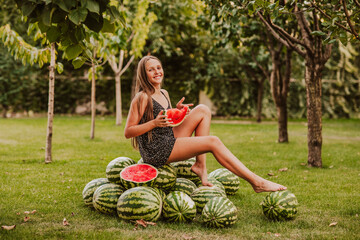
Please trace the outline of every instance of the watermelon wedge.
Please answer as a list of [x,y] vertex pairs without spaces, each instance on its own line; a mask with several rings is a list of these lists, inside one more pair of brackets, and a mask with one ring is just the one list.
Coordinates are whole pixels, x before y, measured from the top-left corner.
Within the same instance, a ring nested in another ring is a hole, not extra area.
[[169,118],[172,122],[171,127],[175,127],[181,124],[184,120],[186,116],[186,114],[188,110],[188,106],[185,105],[181,110],[180,110],[176,108],[169,109],[164,111],[163,114],[168,116],[166,117]]
[[134,164],[124,168],[120,173],[120,181],[123,186],[127,189],[128,189],[139,186],[152,186],[155,180],[158,175],[158,170],[153,166],[148,164],[142,163],[144,164]]

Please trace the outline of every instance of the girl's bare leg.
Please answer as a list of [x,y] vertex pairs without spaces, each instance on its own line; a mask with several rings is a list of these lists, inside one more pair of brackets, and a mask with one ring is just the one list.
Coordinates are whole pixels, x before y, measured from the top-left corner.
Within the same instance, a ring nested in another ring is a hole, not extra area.
[[218,137],[212,136],[202,136],[198,137],[179,137],[176,141],[174,147],[170,156],[167,163],[174,162],[184,160],[207,152],[211,152],[220,164],[238,176],[242,178],[251,184],[255,192],[267,192],[285,190],[286,187],[270,181],[264,179],[252,172],[233,155],[226,147],[221,141]]
[[[176,138],[183,137],[191,137],[194,131],[196,136],[209,136],[211,120],[211,114],[210,109],[206,106],[201,104],[191,110],[191,111],[182,124],[172,129]],[[208,182],[207,176],[206,161],[206,154],[201,154],[196,156],[196,162],[192,167],[192,171],[197,174],[202,182],[202,185],[208,186],[212,186],[212,184]]]

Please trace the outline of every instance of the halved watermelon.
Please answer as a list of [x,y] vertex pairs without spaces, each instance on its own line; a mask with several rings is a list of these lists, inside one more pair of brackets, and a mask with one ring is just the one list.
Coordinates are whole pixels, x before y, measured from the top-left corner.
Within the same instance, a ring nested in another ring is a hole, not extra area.
[[166,110],[162,113],[165,115],[167,115],[167,119],[168,117],[172,122],[171,127],[175,127],[181,124],[184,120],[186,116],[186,114],[188,110],[188,106],[185,105],[181,110],[180,110],[176,108]]
[[123,169],[120,173],[120,180],[122,185],[127,189],[128,189],[139,186],[152,186],[158,174],[158,173],[157,169],[153,166],[148,164],[143,163],[141,164],[134,164],[127,167]]

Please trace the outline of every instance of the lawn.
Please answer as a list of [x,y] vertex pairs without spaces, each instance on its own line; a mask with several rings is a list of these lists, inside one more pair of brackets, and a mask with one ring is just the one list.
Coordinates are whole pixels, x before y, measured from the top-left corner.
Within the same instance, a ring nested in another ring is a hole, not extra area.
[[[85,206],[82,199],[82,189],[92,179],[104,177],[107,164],[113,159],[120,156],[126,156],[138,161],[140,154],[131,147],[131,142],[123,136],[123,127],[115,126],[115,119],[111,117],[96,118],[95,140],[90,140],[90,117],[65,117],[55,116],[53,138],[53,163],[44,165],[46,126],[47,118],[0,119],[0,226],[16,225],[16,229],[10,230],[0,229],[0,239],[175,239],[339,239],[360,239],[360,120],[323,120],[323,143],[322,154],[324,168],[316,169],[307,167],[307,129],[305,121],[289,121],[289,144],[277,144],[277,122],[265,122],[261,124],[249,122],[235,123],[212,123],[211,134],[219,136],[225,144],[243,163],[260,176],[285,185],[297,196],[300,205],[296,219],[285,222],[273,222],[266,219],[259,205],[266,193],[255,194],[248,183],[242,180],[240,189],[236,195],[229,197],[238,209],[238,221],[233,227],[222,229],[210,229],[203,226],[197,221],[190,224],[176,224],[160,221],[154,226],[135,228],[134,223],[122,221],[118,217],[101,214]],[[208,173],[220,167],[212,155],[208,154]],[[279,172],[280,168],[287,168],[287,171]],[[66,227],[63,223],[64,217],[68,223]]]

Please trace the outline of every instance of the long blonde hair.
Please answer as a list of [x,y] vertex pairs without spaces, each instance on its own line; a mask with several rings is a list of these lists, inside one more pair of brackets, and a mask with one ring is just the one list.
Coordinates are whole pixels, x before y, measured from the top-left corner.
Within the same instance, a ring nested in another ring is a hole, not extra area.
[[[146,69],[146,64],[149,60],[153,59],[159,61],[160,65],[162,63],[161,62],[158,58],[154,56],[148,55],[149,56],[145,56],[139,61],[137,69],[136,80],[136,84],[135,93],[142,92],[144,93],[140,95],[137,101],[137,109],[140,114],[141,103],[144,96],[144,94],[148,95],[147,96],[147,103],[143,116],[145,116],[145,122],[149,121],[153,119],[154,119],[153,110],[152,98],[151,95],[155,93],[155,88],[148,78],[147,76]],[[138,149],[138,137],[134,137],[133,139],[132,137],[132,146],[136,149]],[[152,131],[148,131],[148,141],[151,141],[152,137]]]

